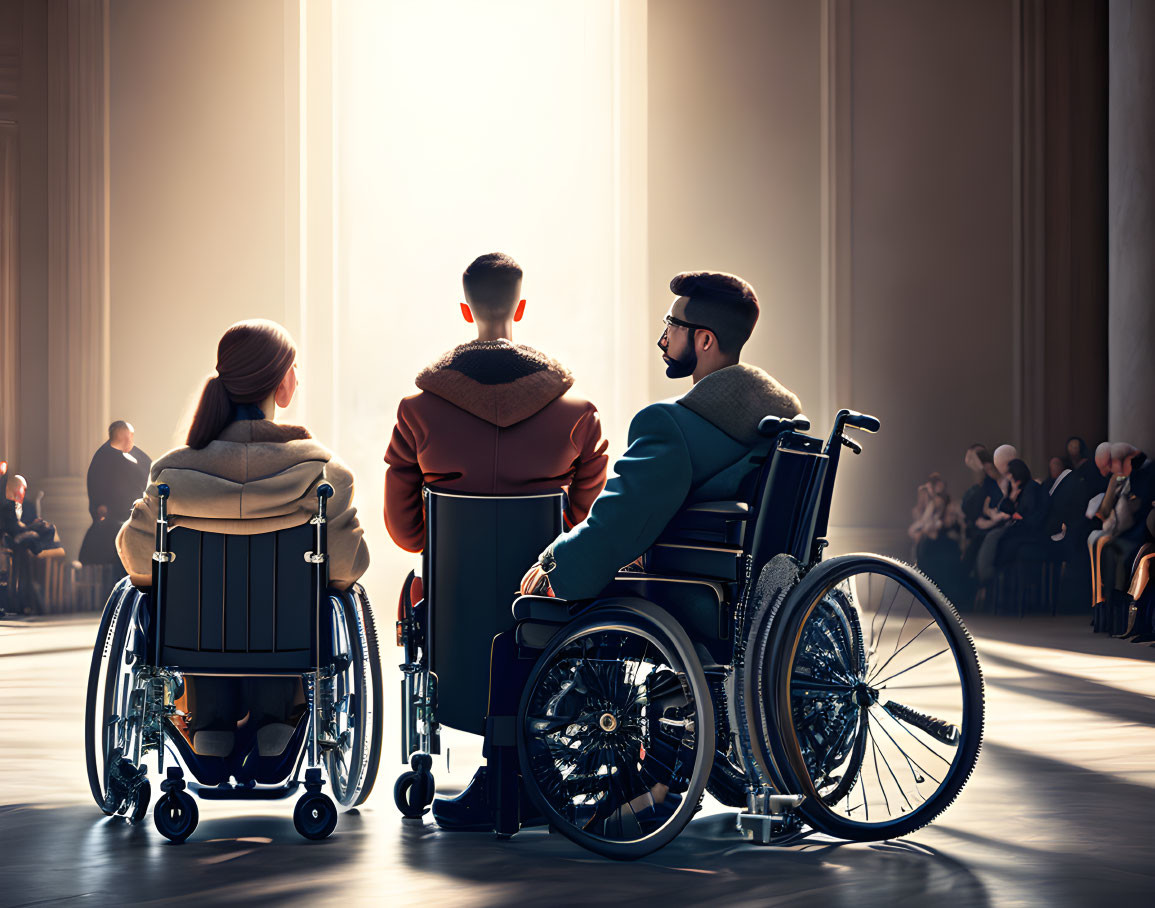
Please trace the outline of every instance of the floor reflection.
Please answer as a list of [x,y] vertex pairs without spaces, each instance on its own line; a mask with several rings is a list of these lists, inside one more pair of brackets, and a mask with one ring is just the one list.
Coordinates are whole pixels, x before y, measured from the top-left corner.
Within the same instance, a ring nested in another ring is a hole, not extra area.
[[[292,828],[292,802],[241,804],[201,802],[201,824],[188,844],[173,847],[155,832],[150,819],[138,826],[100,817],[87,792],[78,733],[88,655],[77,640],[92,638],[89,625],[21,626],[20,639],[0,665],[0,906],[79,902],[92,904],[273,902],[289,904],[486,905],[511,904],[560,906],[591,903],[879,906],[918,905],[1147,905],[1155,879],[1148,832],[1155,805],[1155,674],[1147,661],[1125,652],[1117,657],[1105,641],[1086,642],[1082,622],[1047,628],[1044,642],[1030,622],[987,622],[979,629],[989,705],[986,740],[975,775],[957,802],[936,823],[906,839],[890,843],[846,844],[814,837],[789,848],[761,848],[740,841],[730,815],[711,802],[674,843],[646,860],[628,864],[603,860],[544,830],[531,830],[505,842],[480,833],[445,833],[426,823],[401,821],[391,805],[394,742],[390,741],[374,795],[361,811],[342,814],[332,839],[307,843]],[[439,782],[445,790],[472,775],[473,755],[465,751]]]

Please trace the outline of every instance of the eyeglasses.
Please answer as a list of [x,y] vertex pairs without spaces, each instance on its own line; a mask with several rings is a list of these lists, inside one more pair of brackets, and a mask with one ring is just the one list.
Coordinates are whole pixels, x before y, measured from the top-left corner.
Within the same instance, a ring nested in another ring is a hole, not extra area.
[[692,332],[696,330],[713,330],[706,326],[698,324],[687,322],[672,316],[668,315],[664,317],[664,323],[665,327],[661,336],[657,344],[664,350],[667,343],[668,345],[668,331],[669,327],[679,327],[684,328]]
[[712,330],[708,326],[687,322],[669,315],[664,318],[665,326],[673,326],[685,328],[691,330]]

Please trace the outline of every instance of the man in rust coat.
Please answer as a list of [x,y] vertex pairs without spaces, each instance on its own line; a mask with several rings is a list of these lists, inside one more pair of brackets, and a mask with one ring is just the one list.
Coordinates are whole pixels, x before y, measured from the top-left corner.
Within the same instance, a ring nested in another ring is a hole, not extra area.
[[423,550],[425,532],[422,487],[427,484],[475,494],[513,494],[562,488],[568,492],[567,522],[572,526],[582,522],[605,483],[608,458],[597,411],[592,403],[569,392],[574,378],[560,363],[529,347],[511,342],[512,327],[524,314],[525,300],[520,298],[522,270],[511,257],[498,253],[479,256],[463,273],[466,302],[460,305],[466,321],[477,325],[478,339],[458,346],[421,371],[415,380],[420,392],[400,401],[396,424],[386,455],[385,523],[396,545],[412,553]]

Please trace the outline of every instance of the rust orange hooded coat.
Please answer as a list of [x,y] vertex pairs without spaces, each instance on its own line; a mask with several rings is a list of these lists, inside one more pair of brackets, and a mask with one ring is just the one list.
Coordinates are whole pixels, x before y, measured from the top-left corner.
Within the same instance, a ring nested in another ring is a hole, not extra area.
[[501,340],[471,342],[457,347],[418,374],[415,384],[421,391],[400,401],[395,428],[386,455],[385,522],[392,539],[405,551],[420,552],[424,545],[423,485],[478,494],[514,494],[562,488],[568,492],[567,521],[572,525],[582,522],[605,483],[608,459],[597,410],[591,402],[569,392],[574,378],[560,363],[529,347]]

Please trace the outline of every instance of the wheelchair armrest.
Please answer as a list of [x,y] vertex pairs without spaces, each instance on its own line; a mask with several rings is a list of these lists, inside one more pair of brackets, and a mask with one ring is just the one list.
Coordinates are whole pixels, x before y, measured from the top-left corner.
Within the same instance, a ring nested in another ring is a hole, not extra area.
[[530,595],[523,595],[514,600],[512,607],[512,613],[515,620],[520,621],[530,620],[537,621],[543,621],[561,624],[567,623],[573,617],[575,603],[554,597]]

